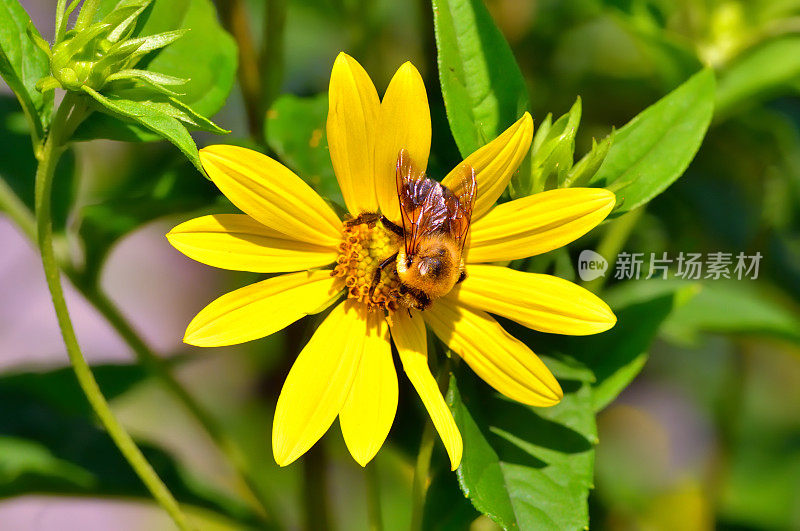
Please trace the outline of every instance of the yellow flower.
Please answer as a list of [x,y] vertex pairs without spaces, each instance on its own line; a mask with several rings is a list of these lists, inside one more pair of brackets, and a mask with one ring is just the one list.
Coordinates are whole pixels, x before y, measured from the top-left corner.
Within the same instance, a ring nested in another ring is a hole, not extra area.
[[[301,456],[326,432],[338,415],[348,450],[362,466],[372,459],[385,440],[395,417],[398,399],[398,382],[392,359],[390,336],[396,347],[405,372],[421,398],[447,450],[453,470],[461,463],[462,439],[427,363],[426,326],[490,385],[509,398],[538,407],[559,403],[563,391],[548,369],[527,346],[507,333],[490,314],[506,317],[538,331],[576,335],[599,333],[612,327],[616,319],[606,304],[587,290],[559,278],[490,265],[551,251],[580,237],[603,220],[614,206],[614,194],[602,189],[560,189],[493,206],[528,151],[534,126],[528,112],[520,120],[464,161],[476,169],[477,188],[470,242],[466,251],[467,279],[423,312],[397,306],[396,275],[386,274],[373,295],[367,287],[378,262],[395,252],[401,242],[381,225],[345,227],[332,208],[293,172],[265,155],[236,146],[216,145],[200,151],[203,166],[215,184],[245,214],[211,215],[191,220],[174,228],[167,236],[172,246],[195,260],[219,268],[266,273],[285,273],[225,294],[205,307],[190,323],[183,341],[197,346],[219,346],[235,344],[267,336],[306,316],[334,306],[297,358],[286,379],[277,404],[272,435],[274,459],[282,467]],[[430,114],[423,81],[414,66],[407,62],[397,70],[382,101],[367,73],[354,59],[343,53],[335,60],[330,81],[327,132],[333,166],[350,215],[378,211],[399,224],[399,209],[395,186],[395,160],[403,147],[419,167],[427,166],[431,136]]]

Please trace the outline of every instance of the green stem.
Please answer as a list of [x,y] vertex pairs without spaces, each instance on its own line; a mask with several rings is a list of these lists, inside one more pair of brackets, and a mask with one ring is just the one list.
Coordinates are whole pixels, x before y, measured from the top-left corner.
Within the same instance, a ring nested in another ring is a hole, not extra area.
[[259,488],[251,472],[254,470],[239,446],[222,428],[208,411],[201,406],[175,377],[170,370],[166,361],[152,351],[121,313],[119,309],[105,293],[98,289],[88,289],[80,282],[74,282],[77,288],[87,299],[106,319],[125,342],[134,352],[138,361],[170,391],[197,420],[226,457],[239,475],[251,498],[257,503],[259,516],[267,524],[274,524],[269,515],[276,514]]
[[[412,488],[412,510],[411,531],[420,531],[422,528],[427,491],[430,484],[429,472],[435,440],[435,432],[432,420],[428,417],[424,427],[415,467]],[[445,392],[449,381],[450,366],[448,358],[444,358],[444,362],[437,368],[437,382],[441,392]]]
[[123,455],[160,505],[168,512],[179,529],[187,531],[190,527],[177,502],[143,455],[131,437],[114,416],[80,350],[71,321],[62,288],[59,268],[54,251],[51,214],[51,191],[55,167],[65,148],[62,136],[70,121],[81,119],[73,111],[77,111],[74,98],[69,93],[57,110],[37,168],[35,184],[35,205],[37,236],[47,283],[51,294],[55,311],[70,361],[80,385],[95,413]]
[[307,531],[326,530],[332,530],[333,522],[330,516],[330,510],[327,493],[328,475],[328,460],[325,446],[321,440],[305,454],[302,462],[303,480],[303,503],[305,516],[304,527]]
[[259,134],[265,143],[267,138],[267,124],[266,113],[270,108],[280,91],[284,75],[284,36],[286,17],[286,0],[268,0],[265,9],[264,32],[262,39],[262,49],[259,59],[259,63],[262,80],[261,87],[261,97],[260,106],[258,110],[261,121]]
[[410,527],[411,531],[417,531],[422,529],[424,510],[427,491],[429,484],[429,471],[435,439],[434,435],[434,426],[429,418],[425,424],[415,467],[412,490],[412,519]]
[[[84,297],[109,323],[135,354],[138,361],[172,393],[196,419],[227,458],[238,474],[250,496],[256,503],[259,516],[265,524],[275,524],[274,517],[277,513],[259,488],[252,473],[254,469],[238,445],[221,427],[214,419],[188,392],[172,374],[166,362],[152,351],[121,313],[119,309],[102,289],[87,282],[68,262],[66,257],[59,255],[57,260],[61,270]],[[36,220],[28,208],[8,185],[5,181],[0,180],[0,210],[12,220],[32,242],[36,243]]]
[[371,531],[383,531],[383,522],[380,498],[380,480],[377,469],[377,465],[374,461],[366,466],[364,470],[366,478],[366,493],[369,527],[367,528]]
[[228,0],[219,4],[221,17],[226,28],[233,36],[237,43],[239,54],[239,60],[238,77],[244,101],[249,133],[252,138],[260,143],[263,139],[262,133],[263,117],[260,108],[262,89],[260,76],[258,55],[253,40],[248,18],[247,8],[243,0]]

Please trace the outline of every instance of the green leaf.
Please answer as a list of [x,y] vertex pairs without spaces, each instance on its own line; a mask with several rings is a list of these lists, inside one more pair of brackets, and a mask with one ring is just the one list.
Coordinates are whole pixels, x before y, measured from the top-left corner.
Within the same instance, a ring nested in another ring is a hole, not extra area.
[[478,388],[471,385],[475,378],[467,374],[459,374],[451,379],[448,400],[464,441],[464,456],[457,475],[462,489],[475,507],[506,529],[584,529],[588,524],[588,494],[591,487],[595,444],[597,439],[590,385],[582,380],[591,379],[591,374],[584,367],[579,380],[567,379],[559,375],[565,394],[560,404],[549,408],[534,408],[510,401],[483,387]]
[[717,88],[716,104],[718,117],[727,116],[790,87],[790,83],[795,82],[800,74],[800,36],[787,36],[770,40],[755,47],[736,59],[721,72]]
[[302,98],[292,95],[284,95],[277,99],[268,113],[265,127],[267,134],[266,142],[282,161],[323,196],[341,204],[343,200],[332,166],[326,136],[326,125],[328,106],[328,94],[321,94],[311,98]]
[[[32,213],[34,208],[34,181],[37,165],[29,135],[29,125],[13,97],[0,95],[0,145],[3,153],[0,157],[0,178]],[[76,192],[75,173],[75,153],[69,148],[62,156],[57,166],[53,182],[52,207],[53,227],[56,232],[64,230]],[[0,213],[4,209],[0,204]]]
[[596,378],[592,391],[592,404],[596,411],[602,410],[618,396],[640,372],[647,360],[649,347],[657,335],[662,324],[670,314],[697,293],[698,285],[690,283],[664,286],[653,294],[638,289],[640,282],[628,282],[615,290],[610,290],[604,297],[616,314],[618,321],[611,330],[592,336],[563,338],[563,349],[590,368]]
[[142,102],[124,99],[108,98],[95,91],[85,84],[81,89],[98,103],[103,110],[123,119],[128,119],[146,128],[175,145],[194,165],[203,174],[203,170],[196,145],[183,124],[177,119],[155,106]]
[[50,74],[49,58],[46,53],[38,47],[28,35],[28,31],[39,39],[42,39],[25,11],[17,0],[0,0],[0,74],[17,97],[31,125],[34,140],[40,140],[49,122],[53,104],[53,91],[43,94],[35,89],[36,81]]
[[700,72],[653,105],[649,107],[616,132],[614,141],[602,165],[590,183],[593,186],[609,188],[617,193],[618,203],[613,215],[617,216],[643,205],[662,192],[679,177],[683,174],[700,146],[710,123],[714,108],[715,84],[713,72],[707,69]]
[[[0,498],[29,494],[55,494],[138,497],[149,499],[149,493],[109,437],[95,422],[71,369],[64,368],[51,371],[13,374],[0,377],[0,461]],[[256,521],[246,506],[202,483],[164,451],[150,444],[139,444],[144,454],[179,501],[211,509],[252,524]],[[139,366],[94,366],[95,376],[108,399],[119,396],[141,381],[146,375]]]
[[689,343],[695,343],[700,333],[711,333],[765,335],[800,343],[800,316],[774,287],[764,282],[748,280],[737,280],[704,282],[697,295],[687,304],[676,311],[665,324],[664,333],[668,338]]
[[524,79],[507,42],[493,21],[482,0],[433,0],[433,11],[438,57],[439,77],[451,131],[462,156],[466,156],[497,136],[520,117],[528,107],[528,94]]
[[[208,0],[156,0],[143,13],[134,33],[134,38],[143,39],[146,47],[155,49],[134,67],[176,78],[189,80],[180,90],[181,94],[175,97],[180,104],[179,110],[186,113],[189,108],[195,116],[202,117],[212,116],[222,107],[233,86],[237,63],[237,49],[234,40],[220,25],[213,4]],[[114,117],[95,112],[76,130],[75,139],[82,140],[101,138],[128,141],[153,141],[160,137],[142,124],[122,123]],[[142,102],[143,98],[131,96],[129,89],[115,87],[101,92],[108,98],[116,97]],[[97,21],[114,9],[115,0],[102,0],[96,16]],[[152,97],[158,103],[171,103],[166,98]],[[214,132],[219,133],[223,129],[216,128]],[[159,48],[168,41],[170,45]],[[168,114],[162,107],[161,112]]]

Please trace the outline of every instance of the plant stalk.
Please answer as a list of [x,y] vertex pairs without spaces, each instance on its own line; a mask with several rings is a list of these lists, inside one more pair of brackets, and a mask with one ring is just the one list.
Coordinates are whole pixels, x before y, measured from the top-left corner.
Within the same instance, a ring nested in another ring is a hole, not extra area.
[[377,465],[374,461],[368,464],[364,469],[366,480],[366,493],[368,517],[368,527],[369,531],[383,531],[383,522],[380,498],[380,479],[378,474]]
[[70,123],[81,119],[80,104],[75,101],[74,96],[67,94],[56,112],[38,164],[35,181],[35,210],[37,237],[46,279],[69,358],[79,383],[93,410],[121,452],[156,500],[169,514],[180,530],[192,529],[177,502],[143,455],[131,437],[118,421],[111,410],[80,350],[63,293],[59,269],[54,250],[51,213],[51,197],[52,183],[57,162],[65,149],[62,136],[70,127]]
[[[428,488],[430,484],[429,472],[435,440],[435,430],[431,418],[427,417],[422,436],[415,467],[412,488],[412,510],[411,531],[422,531],[425,504]],[[436,378],[441,393],[445,393],[449,384],[450,364],[448,359],[444,359],[435,370]]]
[[165,386],[200,424],[209,436],[225,455],[240,477],[251,498],[256,502],[258,515],[267,524],[273,524],[271,515],[277,514],[262,494],[251,473],[252,467],[236,442],[226,433],[209,412],[200,405],[170,371],[166,361],[153,352],[125,318],[111,299],[101,289],[87,289],[81,282],[75,282],[76,287],[86,298],[105,318],[118,334],[134,352],[138,361]]

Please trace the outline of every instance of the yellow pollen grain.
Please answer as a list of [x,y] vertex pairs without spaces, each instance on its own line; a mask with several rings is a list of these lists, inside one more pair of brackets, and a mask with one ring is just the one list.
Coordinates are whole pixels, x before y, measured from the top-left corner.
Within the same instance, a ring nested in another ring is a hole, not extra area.
[[338,247],[339,253],[332,276],[341,278],[350,298],[366,304],[369,310],[383,310],[390,313],[396,311],[399,306],[399,280],[392,264],[383,270],[380,281],[370,296],[370,288],[378,265],[397,251],[401,243],[399,237],[387,229],[378,221],[371,228],[367,223],[344,228],[342,240]]

